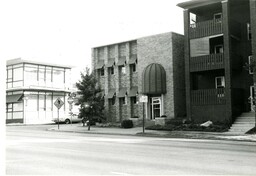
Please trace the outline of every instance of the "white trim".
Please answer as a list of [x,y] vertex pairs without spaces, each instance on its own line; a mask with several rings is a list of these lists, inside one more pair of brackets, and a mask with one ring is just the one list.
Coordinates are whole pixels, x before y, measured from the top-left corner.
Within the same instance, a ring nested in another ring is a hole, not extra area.
[[248,56],[249,70],[249,74],[253,74],[254,73],[253,70],[250,69],[251,59],[252,61],[252,55],[250,56]]
[[224,49],[223,44],[219,44],[221,45],[215,45],[214,48],[214,53],[217,54],[217,47],[221,47],[222,48],[222,52],[218,52],[220,53],[224,53]]
[[[218,88],[225,87],[225,77],[223,76],[218,76],[220,77],[215,77],[215,88],[217,89]],[[218,81],[216,80],[220,78],[221,80],[221,85],[217,85]]]

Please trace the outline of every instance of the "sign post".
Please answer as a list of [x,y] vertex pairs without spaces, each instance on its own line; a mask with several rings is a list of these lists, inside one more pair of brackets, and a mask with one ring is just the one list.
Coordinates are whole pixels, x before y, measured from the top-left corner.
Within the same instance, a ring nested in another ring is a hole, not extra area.
[[72,114],[71,115],[71,127],[72,125],[72,119],[73,115],[72,110],[72,104],[74,101],[73,97],[71,95],[70,98],[69,96],[67,100],[69,104],[69,110],[70,110]]
[[54,103],[54,104],[57,108],[58,109],[57,113],[58,119],[58,131],[59,129],[59,110],[64,104],[64,102],[58,97]]
[[144,113],[145,109],[144,111],[145,106],[144,108],[146,102],[147,104],[148,101],[148,97],[145,95],[141,95],[139,99],[139,101],[143,103],[143,125],[142,123],[143,129],[143,133],[145,133],[145,111]]

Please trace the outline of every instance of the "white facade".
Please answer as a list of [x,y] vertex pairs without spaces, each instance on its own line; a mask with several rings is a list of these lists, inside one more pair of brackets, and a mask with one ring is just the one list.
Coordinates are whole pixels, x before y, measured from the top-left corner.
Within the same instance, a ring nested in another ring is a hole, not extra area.
[[71,91],[71,67],[67,66],[56,65],[52,65],[44,63],[35,62],[19,59],[16,59],[7,61],[6,72],[7,70],[6,87],[6,123],[19,123],[30,124],[47,123],[52,122],[52,118],[57,118],[57,109],[54,104],[54,103],[59,96],[64,103],[64,105],[60,108],[59,113],[59,117],[64,116],[68,113],[69,109],[69,105],[67,101],[68,95]]

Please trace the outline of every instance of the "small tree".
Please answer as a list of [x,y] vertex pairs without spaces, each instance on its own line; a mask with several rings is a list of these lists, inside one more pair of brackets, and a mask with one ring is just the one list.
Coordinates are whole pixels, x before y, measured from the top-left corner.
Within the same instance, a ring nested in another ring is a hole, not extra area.
[[[80,111],[78,116],[79,118],[83,118],[83,126],[86,121],[88,121],[88,130],[90,130],[90,126],[92,122],[92,120],[103,120],[104,116],[103,112],[104,108],[104,101],[102,98],[102,94],[101,96],[102,91],[95,78],[94,73],[90,73],[90,72],[89,68],[86,68],[84,73],[81,72],[81,80],[75,84],[78,89],[78,93],[79,97],[78,100],[78,105],[80,105]],[[89,105],[89,108],[85,107],[85,103]]]

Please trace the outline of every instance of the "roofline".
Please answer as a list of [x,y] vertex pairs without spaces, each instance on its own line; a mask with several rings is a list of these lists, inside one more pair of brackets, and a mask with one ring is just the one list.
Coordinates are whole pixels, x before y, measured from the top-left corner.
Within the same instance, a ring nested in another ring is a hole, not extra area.
[[19,58],[15,58],[17,59],[11,59],[6,61],[6,66],[8,66],[22,63],[33,64],[39,65],[50,66],[65,68],[74,68],[74,66],[62,65],[58,64],[54,64],[50,63],[42,62],[27,60]]
[[177,35],[183,36],[185,35],[174,32],[170,31],[172,32],[166,32],[162,33],[154,34],[147,36],[141,37],[134,39],[124,41],[120,42],[113,43],[109,44],[103,45],[92,47],[92,49],[96,49],[97,48],[109,46],[118,44],[130,42],[137,41],[137,40],[149,37],[151,37],[164,34],[168,34],[169,33]]
[[189,9],[198,7],[217,3],[224,1],[225,1],[227,0],[190,0],[185,2],[179,3],[178,2],[177,6],[182,8],[185,9]]

